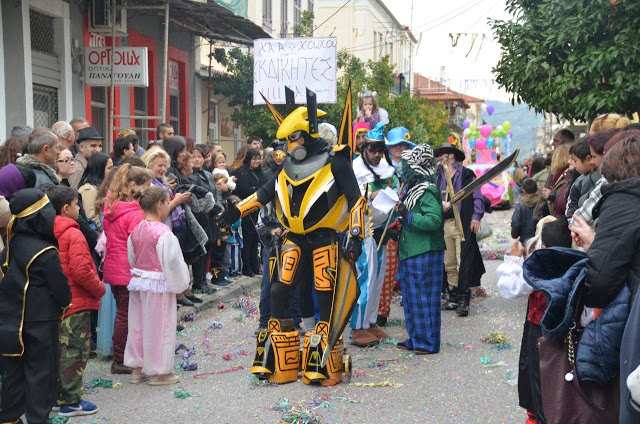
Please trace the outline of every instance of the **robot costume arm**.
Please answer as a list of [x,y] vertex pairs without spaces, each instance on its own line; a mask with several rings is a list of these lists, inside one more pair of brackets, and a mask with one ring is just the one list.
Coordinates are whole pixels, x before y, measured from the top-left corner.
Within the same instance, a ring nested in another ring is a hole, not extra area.
[[258,211],[262,207],[275,198],[275,186],[279,173],[277,171],[258,191],[250,195],[235,205],[229,202],[228,206],[223,213],[219,216],[218,221],[224,225],[229,225],[241,218]]

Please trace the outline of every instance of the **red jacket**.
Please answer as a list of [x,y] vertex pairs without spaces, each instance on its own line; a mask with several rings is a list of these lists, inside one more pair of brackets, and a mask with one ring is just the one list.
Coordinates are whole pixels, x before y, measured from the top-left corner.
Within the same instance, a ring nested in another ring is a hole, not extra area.
[[540,326],[541,324],[541,320],[546,310],[546,298],[544,294],[540,291],[533,291],[528,298],[528,307],[527,320],[535,325]]
[[63,317],[69,316],[74,313],[86,310],[98,310],[100,306],[100,299],[105,293],[105,288],[99,277],[87,242],[81,231],[78,223],[70,218],[56,215],[54,225],[54,234],[58,242],[62,269],[68,280],[72,295],[72,302]]

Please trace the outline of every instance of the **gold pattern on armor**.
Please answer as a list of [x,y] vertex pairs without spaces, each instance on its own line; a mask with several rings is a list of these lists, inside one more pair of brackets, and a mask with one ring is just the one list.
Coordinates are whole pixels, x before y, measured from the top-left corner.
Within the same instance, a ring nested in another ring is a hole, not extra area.
[[335,283],[337,270],[336,266],[338,250],[337,244],[333,244],[313,250],[313,265],[314,271],[315,289],[319,291],[328,291],[333,290]]
[[299,332],[294,332],[282,333],[278,332],[272,333],[270,335],[271,342],[274,347],[276,369],[280,371],[297,371],[299,366],[299,356],[300,352],[299,348],[300,344],[299,337]]
[[268,331],[273,331],[280,332],[281,330],[281,328],[279,320],[271,318],[268,322]]
[[281,282],[285,284],[290,284],[293,282],[298,265],[300,261],[301,249],[296,245],[285,239],[282,248],[280,261],[281,265],[281,270],[280,274]]
[[[355,236],[361,239],[366,235],[364,233],[365,229],[365,212],[367,208],[367,203],[365,197],[361,196],[353,207],[350,212],[350,235]],[[354,229],[357,229],[357,234],[354,234]]]
[[316,323],[315,329],[315,333],[327,336],[329,331],[329,325],[327,322],[323,321],[318,321],[318,323]]
[[254,193],[237,204],[236,206],[240,212],[242,218],[250,214],[258,211],[263,206],[258,200],[257,194]]
[[270,257],[269,260],[269,275],[270,281],[273,281],[273,277],[276,269],[277,263],[277,259],[274,257]]

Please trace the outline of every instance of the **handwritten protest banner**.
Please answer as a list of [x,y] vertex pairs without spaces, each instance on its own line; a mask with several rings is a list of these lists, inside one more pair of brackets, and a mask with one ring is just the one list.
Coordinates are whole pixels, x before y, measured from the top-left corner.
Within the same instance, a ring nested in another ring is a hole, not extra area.
[[285,104],[285,85],[295,92],[296,103],[302,104],[306,103],[306,87],[316,93],[318,103],[337,103],[336,68],[337,41],[335,37],[259,39],[254,40],[254,92],[253,105],[265,104],[260,92],[273,104]]

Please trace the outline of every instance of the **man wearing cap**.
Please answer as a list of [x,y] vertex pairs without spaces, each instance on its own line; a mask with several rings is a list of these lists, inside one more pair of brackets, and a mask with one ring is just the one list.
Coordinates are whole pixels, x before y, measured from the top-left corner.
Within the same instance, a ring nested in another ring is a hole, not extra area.
[[103,139],[94,127],[81,128],[78,132],[79,136],[77,140],[80,152],[74,157],[75,167],[75,173],[68,179],[71,187],[77,189],[87,164],[88,159],[96,152],[102,151],[102,141]]
[[391,157],[391,162],[397,172],[401,164],[401,156],[403,151],[415,148],[415,145],[410,139],[410,134],[409,130],[403,127],[395,127],[388,132],[386,144]]
[[357,262],[359,273],[358,280],[361,290],[351,321],[352,335],[352,344],[359,346],[368,346],[387,338],[387,334],[376,326],[381,289],[383,284],[387,265],[387,243],[390,235],[395,235],[397,241],[398,231],[387,231],[379,250],[377,248],[388,219],[390,211],[379,210],[372,202],[387,186],[397,191],[399,184],[395,171],[388,158],[383,130],[385,124],[379,123],[373,129],[366,133],[365,140],[361,147],[361,155],[353,161],[353,168],[363,196],[368,192],[368,207],[371,211],[370,216],[372,221],[373,235],[366,231],[364,242],[364,251]]
[[[485,273],[485,269],[476,239],[476,234],[480,228],[480,222],[484,213],[484,200],[480,190],[476,190],[473,194],[456,205],[459,211],[462,225],[463,241],[455,221],[449,194],[447,192],[447,177],[451,180],[455,194],[475,179],[474,172],[461,165],[465,157],[464,153],[449,142],[444,142],[434,153],[439,163],[438,180],[437,186],[441,193],[444,215],[444,230],[446,246],[445,259],[445,268],[448,283],[449,299],[445,306],[445,310],[456,310],[457,315],[463,317],[469,315],[470,288],[480,286],[481,276]],[[448,171],[445,177],[445,166]]]

